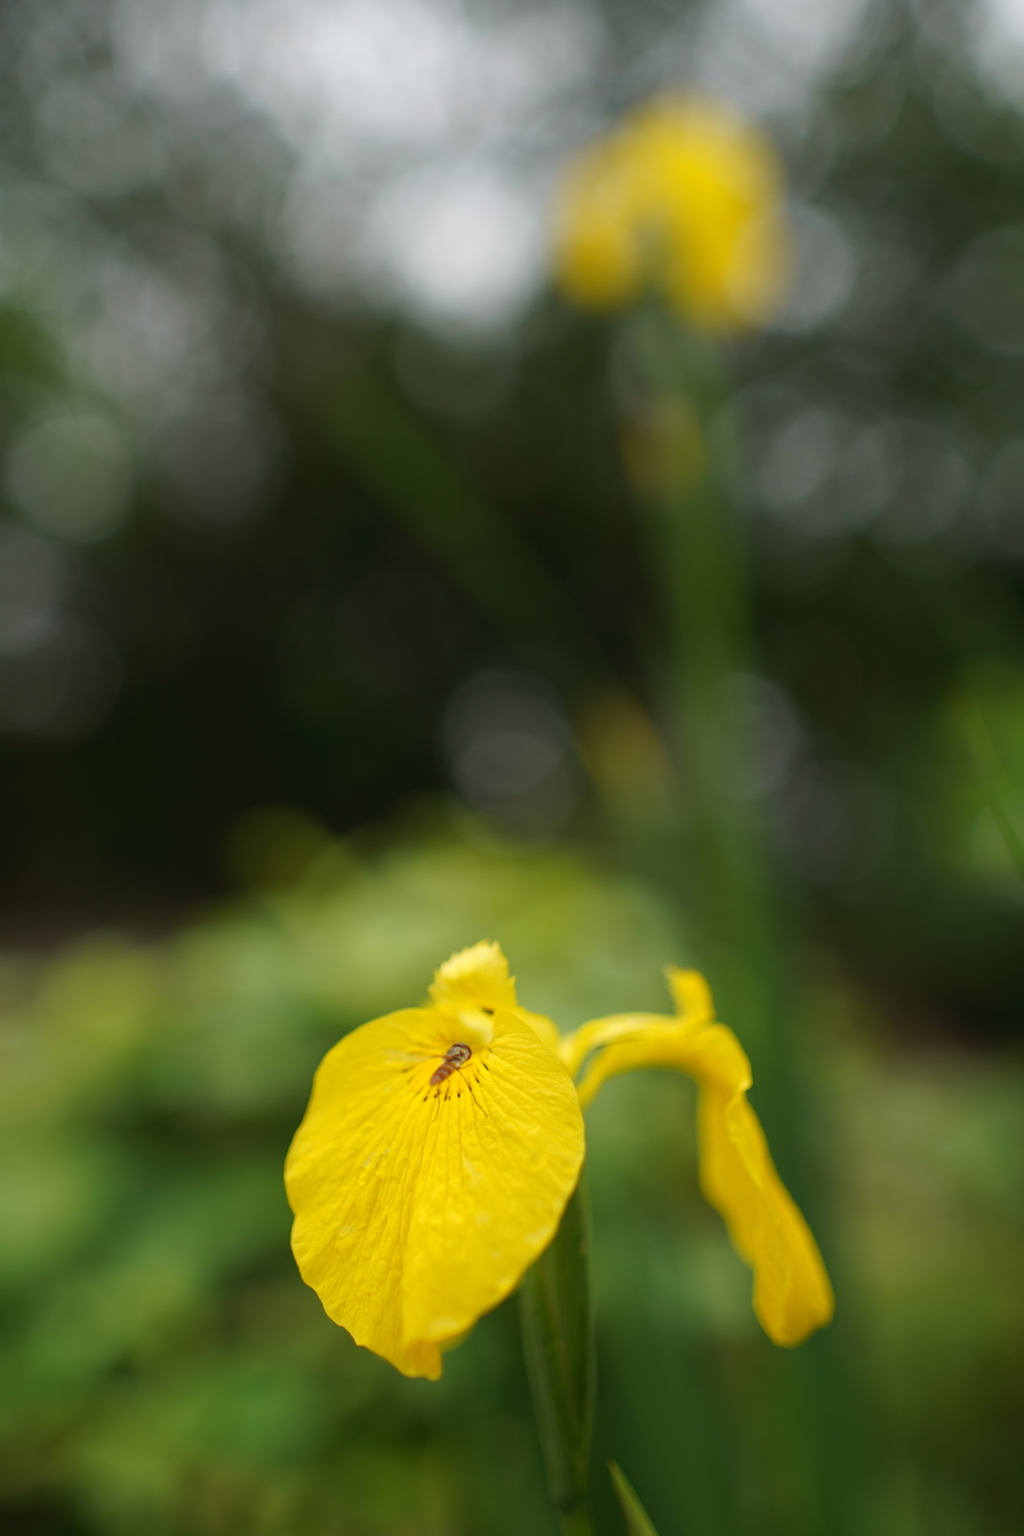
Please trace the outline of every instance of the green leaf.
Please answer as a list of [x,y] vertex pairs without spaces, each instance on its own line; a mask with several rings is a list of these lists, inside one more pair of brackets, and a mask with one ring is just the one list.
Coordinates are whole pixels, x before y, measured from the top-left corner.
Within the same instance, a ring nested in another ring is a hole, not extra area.
[[585,1193],[579,1186],[567,1206],[556,1238],[526,1276],[521,1293],[521,1320],[525,1359],[551,1495],[566,1531],[588,1533],[587,1491],[595,1384],[594,1334],[589,1279],[589,1224]]
[[655,1529],[630,1484],[615,1461],[609,1463],[609,1469],[614,1487],[626,1524],[628,1536],[657,1536]]

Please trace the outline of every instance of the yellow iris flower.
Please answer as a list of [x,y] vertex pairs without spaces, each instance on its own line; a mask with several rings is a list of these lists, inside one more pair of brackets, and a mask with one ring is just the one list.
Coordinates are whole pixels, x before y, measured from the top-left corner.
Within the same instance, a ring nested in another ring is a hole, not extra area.
[[292,1246],[302,1277],[317,1293],[330,1317],[408,1376],[440,1377],[442,1351],[458,1342],[481,1316],[509,1294],[552,1239],[579,1177],[584,1155],[583,1111],[607,1078],[641,1066],[667,1066],[683,1070],[698,1081],[702,1188],[726,1219],[735,1247],[754,1270],[754,1310],[770,1337],[782,1345],[796,1344],[832,1318],[833,1294],[814,1239],[774,1169],[761,1127],[745,1096],[751,1081],[748,1061],[732,1032],[714,1021],[708,986],[696,972],[668,972],[679,1016],[623,1015],[590,1023],[564,1037],[550,1020],[520,1007],[504,955],[496,944],[482,943],[456,954],[436,971],[429,1007],[398,1011],[357,1028],[330,1051],[317,1071],[309,1107],[288,1154],[285,1177],[294,1220]]
[[628,116],[618,130],[588,148],[568,167],[557,211],[556,270],[563,289],[575,301],[598,307],[617,307],[633,301],[649,288],[659,293],[690,321],[712,330],[732,330],[763,322],[779,299],[790,263],[787,234],[781,211],[782,177],[777,157],[768,140],[723,106],[697,98],[671,96],[656,100]]

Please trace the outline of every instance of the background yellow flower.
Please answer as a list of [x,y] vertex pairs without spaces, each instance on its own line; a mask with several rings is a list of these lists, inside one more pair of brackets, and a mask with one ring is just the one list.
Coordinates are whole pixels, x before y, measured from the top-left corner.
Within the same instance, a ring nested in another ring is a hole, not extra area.
[[768,316],[780,297],[789,266],[789,245],[780,205],[782,177],[777,157],[769,141],[725,107],[697,98],[669,95],[637,110],[613,133],[586,150],[567,170],[558,210],[556,264],[564,292],[580,303],[601,307],[625,305],[649,290],[659,293],[686,319],[709,329],[728,330],[756,324]]

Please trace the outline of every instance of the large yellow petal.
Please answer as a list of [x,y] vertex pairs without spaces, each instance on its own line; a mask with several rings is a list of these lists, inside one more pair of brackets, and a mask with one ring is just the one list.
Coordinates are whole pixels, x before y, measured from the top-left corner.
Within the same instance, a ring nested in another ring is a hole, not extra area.
[[588,1058],[578,1089],[581,1105],[586,1108],[608,1078],[643,1067],[673,1067],[695,1078],[699,1086],[698,1123],[701,1186],[707,1199],[724,1216],[735,1248],[754,1271],[753,1306],[761,1325],[777,1345],[793,1346],[830,1321],[835,1307],[832,1288],[814,1238],[774,1167],[762,1128],[745,1095],[752,1081],[748,1059],[730,1029],[710,1021],[710,995],[694,972],[669,974],[676,997],[689,1016],[675,1020],[646,1015],[624,1015],[590,1023],[563,1042],[563,1059],[575,1074]]
[[[440,1008],[402,1011],[358,1028],[328,1054],[317,1073],[310,1105],[289,1152],[285,1182],[295,1217],[292,1245],[300,1271],[333,1319],[407,1375],[441,1376],[441,1349],[466,1334],[480,1315],[499,1303],[552,1238],[579,1174],[584,1148],[582,1119],[575,1091],[566,1071],[530,1025],[509,1009],[497,1006],[489,1044],[474,1043],[470,1057],[432,1084],[452,1045],[464,1043],[465,1023]],[[463,1019],[474,1004],[465,998]]]

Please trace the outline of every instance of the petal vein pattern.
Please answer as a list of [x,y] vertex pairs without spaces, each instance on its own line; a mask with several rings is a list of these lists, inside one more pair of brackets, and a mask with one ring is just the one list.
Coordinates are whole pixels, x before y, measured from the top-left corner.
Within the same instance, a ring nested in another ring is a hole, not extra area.
[[436,1083],[431,1080],[466,1030],[466,1008],[458,1016],[437,1007],[402,1011],[362,1026],[336,1045],[319,1067],[309,1108],[288,1155],[285,1180],[295,1217],[292,1244],[301,1275],[317,1292],[329,1316],[407,1375],[441,1376],[441,1350],[463,1336],[481,1315],[499,1303],[552,1238],[579,1175],[584,1150],[582,1116],[574,1087],[565,1069],[527,1021],[511,1008],[486,1006],[488,1039]]

